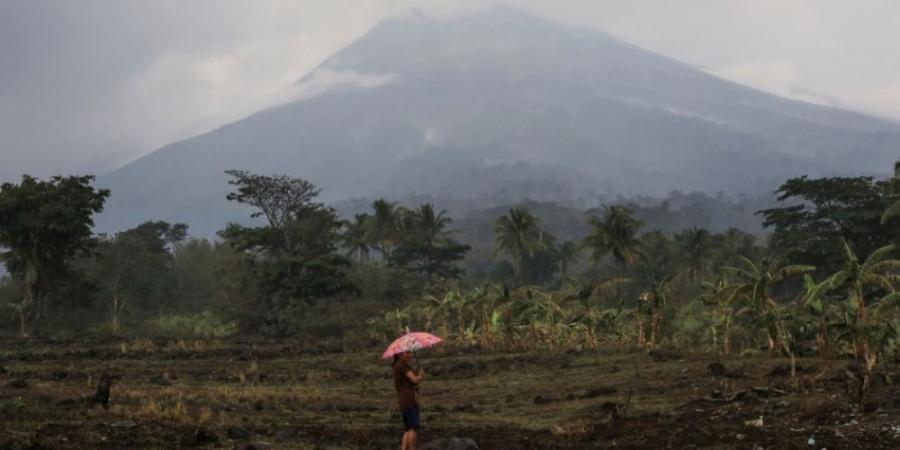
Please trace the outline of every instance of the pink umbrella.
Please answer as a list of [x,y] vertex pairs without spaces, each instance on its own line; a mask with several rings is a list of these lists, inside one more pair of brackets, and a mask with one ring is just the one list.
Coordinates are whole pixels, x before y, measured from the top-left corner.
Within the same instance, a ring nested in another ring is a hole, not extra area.
[[426,332],[409,332],[400,337],[390,344],[382,355],[382,359],[388,359],[392,357],[396,354],[402,353],[408,351],[414,351],[430,347],[442,342],[442,338]]

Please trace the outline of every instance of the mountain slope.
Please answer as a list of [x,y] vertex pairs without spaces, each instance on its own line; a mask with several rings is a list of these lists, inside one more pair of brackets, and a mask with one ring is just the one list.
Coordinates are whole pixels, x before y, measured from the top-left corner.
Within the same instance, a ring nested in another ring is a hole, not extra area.
[[418,193],[468,199],[477,208],[506,199],[563,200],[609,194],[661,194],[673,189],[757,193],[771,190],[789,176],[886,172],[900,147],[900,125],[846,111],[784,99],[723,80],[679,62],[630,45],[599,32],[565,27],[504,8],[490,12],[444,21],[412,16],[388,20],[333,56],[299,82],[311,96],[254,115],[200,136],[169,145],[98,180],[113,191],[106,213],[98,221],[102,229],[118,229],[150,218],[185,221],[206,234],[246,215],[224,200],[228,187],[224,170],[236,168],[262,173],[284,173],[307,178],[323,188],[323,197],[330,202],[353,197]]

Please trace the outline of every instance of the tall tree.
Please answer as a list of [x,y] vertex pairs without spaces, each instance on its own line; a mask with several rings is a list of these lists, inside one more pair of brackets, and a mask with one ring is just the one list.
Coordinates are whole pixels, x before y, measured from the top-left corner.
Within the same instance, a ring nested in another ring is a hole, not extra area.
[[95,244],[92,239],[93,215],[100,212],[110,191],[104,189],[96,190],[91,186],[93,176],[52,177],[48,182],[25,175],[19,184],[3,183],[0,187],[0,248],[5,248],[2,257],[8,271],[23,284],[23,299],[15,305],[20,325],[20,335],[28,336],[28,321],[36,322],[46,307],[45,295],[54,284],[54,279],[64,276],[69,270],[70,261],[89,250]]
[[675,239],[684,255],[690,281],[695,284],[706,268],[712,249],[712,235],[705,229],[692,227],[676,235]]
[[639,256],[643,254],[643,245],[638,237],[638,233],[643,225],[643,222],[632,217],[631,210],[626,207],[618,205],[606,206],[602,219],[596,216],[590,217],[589,222],[592,231],[582,242],[582,246],[591,250],[591,260],[595,267],[606,255],[611,254],[619,269],[619,276],[623,275],[627,267],[631,263]]
[[402,232],[395,248],[389,259],[390,265],[426,274],[430,277],[436,275],[447,278],[458,278],[463,272],[456,264],[469,251],[470,247],[459,243],[451,238],[455,231],[448,228],[453,221],[446,215],[446,211],[435,212],[432,204],[425,204],[413,211],[404,212],[400,221]]
[[344,245],[347,249],[347,256],[356,255],[357,262],[362,263],[367,262],[369,258],[373,232],[372,228],[372,216],[364,213],[362,214],[356,214],[353,221],[344,221],[344,230],[342,238]]
[[401,210],[395,202],[390,202],[382,198],[373,202],[373,209],[372,236],[379,251],[385,260],[389,259],[394,246],[396,245],[398,238],[397,231],[401,214]]
[[126,308],[140,310],[144,312],[157,311],[166,306],[176,294],[176,281],[173,255],[168,251],[173,242],[172,229],[181,230],[186,236],[187,226],[183,224],[172,224],[160,222],[146,222],[132,229],[118,233],[112,238],[102,239],[98,251],[100,261],[97,276],[103,294],[109,298],[110,328],[113,334],[120,334],[123,317]]
[[350,262],[337,252],[341,224],[334,210],[314,201],[319,191],[313,184],[305,180],[283,176],[270,177],[250,174],[242,171],[228,171],[235,178],[229,182],[238,189],[228,195],[228,199],[254,206],[257,210],[253,213],[253,217],[265,216],[268,224],[258,227],[246,227],[232,223],[220,233],[236,250],[242,252],[252,268],[265,304],[258,307],[265,308],[264,331],[277,334],[292,332],[298,318],[291,311],[300,311],[311,302],[355,290],[347,278],[345,271]]
[[555,253],[559,264],[560,280],[561,285],[565,282],[568,277],[568,272],[569,264],[577,259],[581,249],[576,242],[569,240],[561,243],[556,249]]
[[538,219],[525,208],[512,208],[507,215],[499,217],[494,223],[495,241],[494,253],[502,252],[511,257],[517,283],[521,284],[523,280],[524,258],[528,255],[533,255],[536,250],[545,246],[544,233],[540,228]]
[[759,211],[765,218],[763,226],[774,228],[770,246],[778,254],[795,263],[816,265],[822,273],[831,273],[839,269],[843,264],[840,240],[845,239],[854,243],[860,255],[867,255],[890,242],[895,236],[895,231],[880,221],[888,206],[900,199],[900,192],[894,192],[889,181],[875,181],[872,177],[810,179],[805,176],[788,180],[777,191],[779,201],[794,200],[797,204]]

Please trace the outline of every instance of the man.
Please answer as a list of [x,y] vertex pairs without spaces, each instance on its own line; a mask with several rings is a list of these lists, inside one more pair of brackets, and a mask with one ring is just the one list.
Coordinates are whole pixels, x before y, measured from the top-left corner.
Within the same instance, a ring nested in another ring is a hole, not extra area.
[[404,433],[401,443],[401,450],[415,450],[417,437],[416,431],[420,425],[419,409],[416,397],[416,388],[426,376],[421,368],[417,374],[410,366],[409,362],[413,352],[407,351],[402,353],[394,355],[394,360],[392,365],[394,382],[398,395],[398,403],[404,427]]

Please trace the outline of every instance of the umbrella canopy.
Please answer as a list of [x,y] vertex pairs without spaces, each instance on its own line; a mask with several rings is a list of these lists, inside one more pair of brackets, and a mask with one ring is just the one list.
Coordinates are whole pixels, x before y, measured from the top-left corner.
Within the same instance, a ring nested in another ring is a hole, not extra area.
[[442,342],[442,338],[426,332],[410,332],[400,337],[390,344],[382,355],[382,359],[387,359],[392,357],[396,354],[402,353],[408,351],[414,351],[430,347]]

